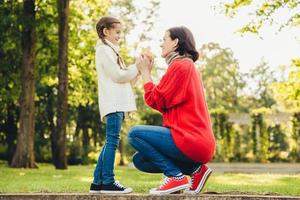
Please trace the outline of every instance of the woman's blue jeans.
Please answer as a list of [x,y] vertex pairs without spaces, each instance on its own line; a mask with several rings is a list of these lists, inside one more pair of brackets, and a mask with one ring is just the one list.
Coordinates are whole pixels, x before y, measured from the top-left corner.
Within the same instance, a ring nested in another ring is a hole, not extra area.
[[201,164],[193,161],[183,154],[176,146],[172,138],[171,134],[170,129],[164,127],[139,125],[134,127],[130,129],[128,136],[128,142],[138,151],[133,157],[133,162],[136,168],[144,172],[155,173],[162,173],[169,177],[177,176],[181,174],[189,175],[197,169]]
[[107,115],[106,116],[106,142],[102,149],[101,153],[99,156],[96,167],[94,173],[94,178],[93,183],[98,185],[105,184],[109,184],[114,182],[114,167],[115,155],[116,151],[119,141],[120,136],[120,132],[124,117],[124,112],[114,112],[116,113],[111,113]]

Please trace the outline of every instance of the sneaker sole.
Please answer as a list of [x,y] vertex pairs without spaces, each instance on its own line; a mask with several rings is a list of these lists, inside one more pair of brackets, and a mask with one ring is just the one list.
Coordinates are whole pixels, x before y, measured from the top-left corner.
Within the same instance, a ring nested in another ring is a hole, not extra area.
[[186,185],[182,185],[168,190],[160,191],[159,191],[155,189],[150,190],[150,192],[148,193],[155,195],[172,194],[170,193],[178,192],[178,191],[186,189],[190,187],[190,184],[184,184]]
[[131,193],[133,190],[131,188],[127,188],[123,191],[117,191],[105,190],[101,190],[100,193],[103,194],[124,194]]
[[208,169],[205,173],[201,181],[200,182],[200,183],[196,189],[197,190],[188,190],[183,193],[188,194],[196,194],[200,193],[209,177],[211,174],[213,170],[209,168]]

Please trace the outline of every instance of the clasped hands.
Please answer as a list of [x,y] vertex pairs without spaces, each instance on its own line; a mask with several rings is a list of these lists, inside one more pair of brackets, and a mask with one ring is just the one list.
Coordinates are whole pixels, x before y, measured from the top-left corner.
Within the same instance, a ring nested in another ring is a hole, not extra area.
[[152,67],[153,69],[154,60],[155,59],[151,58],[148,56],[144,54],[141,54],[138,58],[136,62],[137,70],[138,68],[139,73],[143,75],[144,74],[150,75],[151,73]]

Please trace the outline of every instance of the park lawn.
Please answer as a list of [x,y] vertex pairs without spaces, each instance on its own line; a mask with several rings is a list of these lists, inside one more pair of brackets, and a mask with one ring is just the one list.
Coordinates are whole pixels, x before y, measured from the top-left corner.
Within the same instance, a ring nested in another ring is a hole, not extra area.
[[[0,193],[37,193],[41,192],[50,193],[58,192],[65,193],[65,192],[70,193],[74,192],[87,193],[92,179],[92,174],[94,169],[94,165],[82,166],[69,166],[67,170],[56,170],[51,164],[39,164],[39,169],[16,169],[7,167],[7,164],[2,161],[0,164]],[[241,194],[245,193],[250,194],[267,194],[290,195],[300,195],[300,174],[296,175],[264,174],[241,174],[227,173],[223,174],[219,173],[213,173],[208,180],[203,191],[208,193],[212,192],[223,193]],[[132,187],[135,193],[147,193],[150,188],[157,186],[161,182],[162,176],[161,174],[149,174],[140,172],[135,169],[127,167],[117,167],[115,171],[117,179],[124,185]]]

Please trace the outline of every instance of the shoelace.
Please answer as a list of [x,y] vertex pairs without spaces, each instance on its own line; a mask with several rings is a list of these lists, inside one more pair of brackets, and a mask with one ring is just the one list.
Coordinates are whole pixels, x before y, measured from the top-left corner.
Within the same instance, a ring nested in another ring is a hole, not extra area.
[[190,188],[192,188],[194,183],[194,176],[191,176],[191,183]]
[[202,166],[198,167],[192,174],[191,179],[191,184],[190,188],[192,188],[193,185],[195,180],[193,174],[195,174],[199,172],[200,172]]
[[117,181],[116,180],[113,184],[118,187],[123,189],[126,188],[122,185]]
[[158,188],[161,189],[162,188],[170,182],[172,178],[166,177],[165,176],[164,181],[160,187]]

